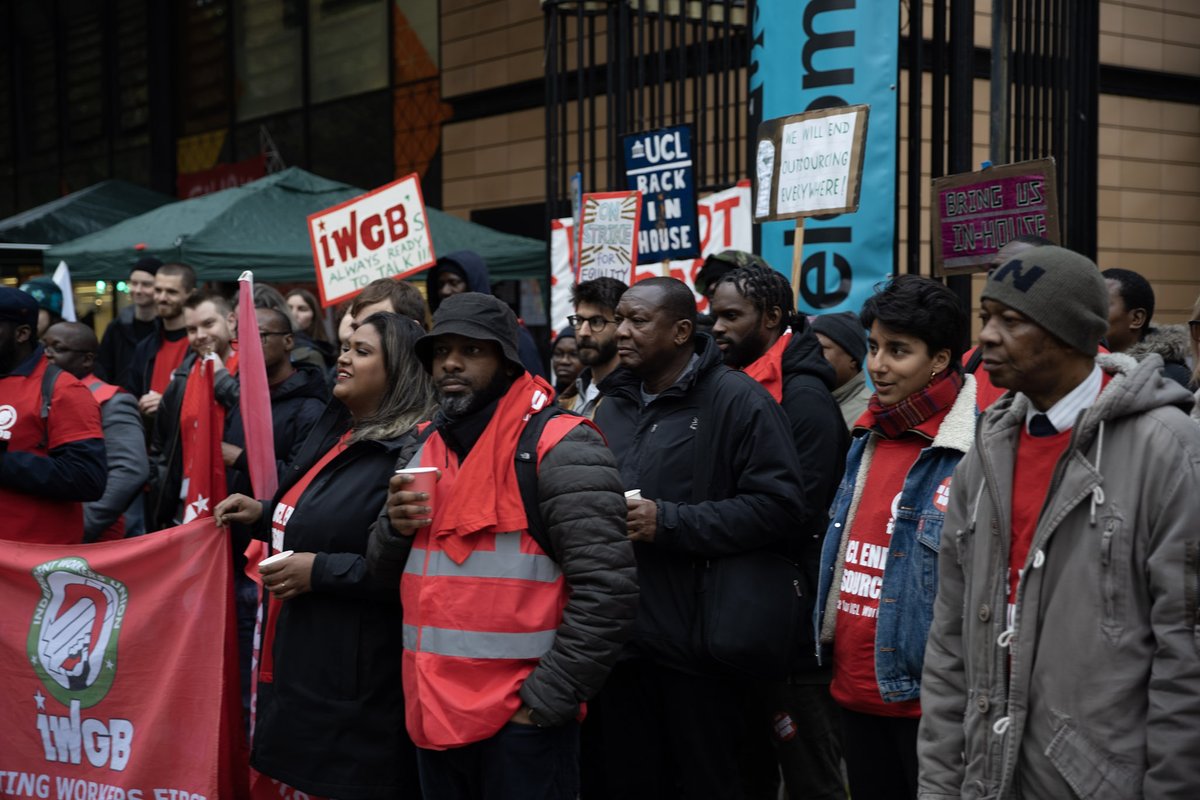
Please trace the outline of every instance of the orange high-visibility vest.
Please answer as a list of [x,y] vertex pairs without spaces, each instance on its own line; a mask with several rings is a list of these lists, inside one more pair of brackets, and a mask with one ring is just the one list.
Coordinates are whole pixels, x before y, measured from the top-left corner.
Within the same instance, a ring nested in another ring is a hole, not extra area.
[[[408,732],[417,747],[442,750],[483,740],[495,735],[521,706],[518,690],[544,654],[552,648],[568,597],[568,588],[558,565],[526,531],[475,534],[475,548],[462,564],[456,564],[430,534],[431,526],[418,530],[400,583],[403,612],[403,681]],[[424,443],[411,464],[442,468],[433,504],[446,496],[458,473],[459,463],[436,431]],[[576,425],[587,422],[582,418],[564,414],[547,422],[536,447],[538,461]]]

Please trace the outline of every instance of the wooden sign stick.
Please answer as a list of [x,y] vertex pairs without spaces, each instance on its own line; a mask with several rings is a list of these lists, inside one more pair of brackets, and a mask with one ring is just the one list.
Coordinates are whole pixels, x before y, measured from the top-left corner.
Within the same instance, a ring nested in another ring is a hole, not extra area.
[[802,255],[804,231],[804,217],[798,217],[796,220],[793,249],[791,281],[794,294],[794,299],[798,301],[801,285]]

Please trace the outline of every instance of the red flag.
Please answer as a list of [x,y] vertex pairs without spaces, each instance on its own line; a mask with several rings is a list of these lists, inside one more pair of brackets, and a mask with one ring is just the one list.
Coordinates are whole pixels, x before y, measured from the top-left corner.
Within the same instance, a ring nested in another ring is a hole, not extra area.
[[36,545],[0,541],[0,677],[0,720],[5,721],[0,753],[0,797],[157,797],[234,797],[246,797],[245,752],[238,708],[235,631],[233,620],[229,536],[209,518],[147,536],[88,545]]
[[240,405],[246,444],[245,451],[255,497],[261,499],[271,499],[279,486],[274,448],[273,425],[269,388],[253,299],[253,275],[249,270],[240,275],[238,315],[239,347]]
[[211,516],[213,508],[227,495],[225,470],[221,446],[224,428],[224,409],[215,399],[213,385],[214,372],[212,360],[207,358],[197,358],[190,371],[181,406],[180,417],[183,466],[184,507],[183,522],[188,522],[201,517]]

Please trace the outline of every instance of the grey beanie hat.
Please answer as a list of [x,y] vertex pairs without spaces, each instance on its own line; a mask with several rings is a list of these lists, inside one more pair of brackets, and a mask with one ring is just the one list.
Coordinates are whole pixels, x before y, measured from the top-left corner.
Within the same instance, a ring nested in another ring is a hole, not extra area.
[[494,341],[499,345],[504,359],[524,373],[525,368],[518,355],[519,322],[513,311],[502,301],[492,295],[472,292],[453,294],[445,299],[434,314],[432,330],[418,339],[415,344],[415,350],[427,371],[432,372],[433,345],[437,338],[446,334],[456,334],[473,339]]
[[993,300],[1016,310],[1069,346],[1086,355],[1096,356],[1099,342],[1107,330],[1109,302],[1106,283],[1096,263],[1078,253],[1058,246],[1044,246],[1027,250],[991,272],[980,298]]
[[861,366],[864,364],[867,350],[867,342],[865,330],[857,313],[848,311],[837,313],[819,315],[811,318],[811,326],[814,333],[822,334],[835,343]]

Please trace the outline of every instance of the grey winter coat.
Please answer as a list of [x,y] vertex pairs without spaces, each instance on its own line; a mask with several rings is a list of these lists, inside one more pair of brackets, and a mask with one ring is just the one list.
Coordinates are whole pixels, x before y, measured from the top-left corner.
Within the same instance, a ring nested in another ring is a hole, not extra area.
[[128,393],[120,392],[101,405],[101,418],[108,469],[107,481],[103,496],[98,500],[84,504],[84,542],[94,542],[104,531],[119,519],[149,477],[149,465],[145,443],[145,435],[136,399]]
[[[537,725],[561,725],[577,717],[580,705],[600,690],[633,626],[638,596],[633,547],[626,537],[626,506],[615,461],[600,435],[591,427],[579,424],[543,456],[538,469],[539,509],[549,540],[570,591],[554,643],[522,685],[520,695]],[[399,536],[392,528],[385,512],[381,514],[372,529],[367,555],[368,566],[378,580],[398,580],[412,546],[412,537]]]
[[1162,375],[1160,357],[1151,354],[1139,363],[1121,354],[1096,359],[1113,377],[1091,408],[1082,413],[1054,477],[1017,589],[1013,628],[1007,629],[1006,613],[1014,452],[1029,401],[1022,396],[1006,395],[980,420],[975,445],[956,470],[940,550],[939,588],[922,677],[922,719],[919,738],[920,798],[1156,798],[1196,798],[1200,789],[1200,597],[1200,490],[1200,430],[1188,417],[1192,396]]

